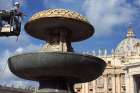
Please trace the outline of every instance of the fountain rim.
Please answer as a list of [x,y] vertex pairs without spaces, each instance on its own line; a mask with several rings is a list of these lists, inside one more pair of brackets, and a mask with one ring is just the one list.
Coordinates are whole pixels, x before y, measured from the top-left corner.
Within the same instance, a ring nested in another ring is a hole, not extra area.
[[[84,63],[82,63],[83,65],[87,64],[85,61],[85,64],[82,60],[88,59],[92,60],[92,62],[88,62],[88,64],[92,64],[89,66],[93,66],[93,69],[97,69],[98,68],[94,68],[95,64],[99,66],[99,64],[101,68],[102,67],[99,71],[98,69],[98,73],[101,73],[99,74],[95,76],[95,74],[93,77],[93,74],[97,73],[96,72],[92,74],[92,77],[90,77],[90,78],[84,75],[86,77],[83,77],[83,75],[85,72],[82,74],[81,73],[82,77],[77,74],[78,75],[74,74],[74,76],[71,74],[63,75],[65,74],[62,74],[62,77],[66,77],[67,79],[67,76],[68,75],[68,79],[69,78],[71,78],[75,79],[74,81],[75,83],[86,82],[96,79],[98,77],[103,73],[106,66],[106,62],[103,60],[95,56],[90,55],[86,55],[70,52],[39,52],[35,53],[29,53],[21,54],[13,56],[8,59],[8,64],[11,71],[16,75],[21,77],[25,79],[32,80],[39,80],[37,79],[36,78],[36,74],[35,77],[28,77],[28,76],[26,77],[24,73],[24,77],[21,71],[20,74],[15,71],[15,68],[12,67],[14,66],[10,65],[14,63],[11,61],[13,58],[18,58],[20,56],[29,55],[29,56],[33,54],[35,55],[37,54],[41,54],[45,53],[43,54],[47,53],[48,55],[48,53],[52,55],[57,54],[59,54],[59,56],[62,54],[66,54],[64,55],[68,54],[73,55],[71,56],[70,56],[71,58],[74,54],[75,55],[77,56],[79,61],[78,60],[78,65],[80,62],[80,65],[82,61]],[[75,62],[70,62],[73,64],[70,66],[74,66],[74,63],[76,66],[77,62],[76,61],[76,65]],[[15,61],[17,65],[17,62],[19,63],[18,64],[21,62],[16,61]],[[23,61],[20,63],[23,64]],[[65,62],[67,61],[64,61],[61,63]],[[52,76],[50,75],[51,76],[46,76],[48,77]],[[60,75],[58,78],[61,77]],[[81,61],[79,59],[80,57]],[[65,59],[67,58],[62,58]],[[33,63],[35,62],[30,62]],[[96,58],[96,62],[95,60]],[[25,63],[27,63],[26,61]],[[55,56],[56,58],[56,55]],[[59,64],[59,61],[58,62]],[[91,72],[90,73],[91,75]]]
[[[104,60],[98,57],[88,54],[83,54],[75,52],[65,52],[58,51],[54,52],[31,52],[19,54],[17,54],[13,56],[9,57],[9,59],[15,57],[23,55],[35,54],[39,54],[42,53],[40,54],[45,53],[43,54],[48,53],[49,53],[52,54],[50,53],[55,54],[68,54],[81,56],[88,57],[92,57],[93,59],[93,57],[98,59],[104,61]],[[106,62],[105,61],[105,63],[106,63]]]

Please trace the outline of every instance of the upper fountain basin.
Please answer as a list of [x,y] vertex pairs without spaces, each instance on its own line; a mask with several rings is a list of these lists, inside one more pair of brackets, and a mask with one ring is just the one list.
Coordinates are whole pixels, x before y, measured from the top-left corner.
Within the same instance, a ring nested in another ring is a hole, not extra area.
[[85,17],[80,15],[79,13],[64,9],[48,9],[50,10],[45,10],[37,13],[32,16],[29,21],[29,22],[26,23],[25,28],[26,32],[30,35],[36,38],[43,40],[48,40],[49,35],[49,31],[53,32],[52,31],[51,29],[57,29],[59,30],[57,31],[62,31],[58,29],[60,28],[65,28],[65,31],[69,34],[71,34],[70,41],[73,42],[84,40],[92,36],[94,32],[94,27],[89,23]]

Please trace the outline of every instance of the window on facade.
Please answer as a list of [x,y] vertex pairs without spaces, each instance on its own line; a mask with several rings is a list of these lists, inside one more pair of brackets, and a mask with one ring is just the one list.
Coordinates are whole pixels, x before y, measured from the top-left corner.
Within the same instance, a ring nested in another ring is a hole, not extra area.
[[89,92],[87,93],[93,93],[93,89],[89,89]]
[[80,92],[80,89],[78,89],[77,92]]
[[108,61],[108,65],[111,65],[111,61]]
[[122,86],[122,90],[125,91],[126,91],[126,87],[124,86]]
[[122,91],[126,91],[125,84],[125,74],[123,74],[125,73],[121,74],[121,81]]
[[81,93],[81,89],[76,89],[75,92],[77,93]]
[[125,84],[125,74],[121,74],[121,81],[123,87]]
[[99,77],[96,82],[97,82],[97,87],[99,88],[103,88],[104,86],[104,78],[103,77]]
[[125,61],[123,60],[120,61],[123,63],[125,63]]
[[108,89],[112,89],[112,80],[111,75],[109,75],[107,81]]
[[93,91],[93,89],[88,89],[91,91]]
[[112,91],[112,88],[109,88],[108,91]]
[[93,89],[93,82],[92,81],[88,83],[89,87],[89,90]]

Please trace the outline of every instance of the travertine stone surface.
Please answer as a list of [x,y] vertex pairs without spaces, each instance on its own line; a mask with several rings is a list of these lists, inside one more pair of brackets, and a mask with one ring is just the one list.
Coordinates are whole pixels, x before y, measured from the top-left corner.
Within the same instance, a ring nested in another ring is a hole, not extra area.
[[40,18],[47,17],[61,17],[72,18],[77,20],[86,21],[87,23],[87,19],[83,16],[82,17],[79,13],[68,10],[62,9],[48,9],[50,10],[45,10],[37,13],[33,15],[30,19],[30,21],[33,20]]

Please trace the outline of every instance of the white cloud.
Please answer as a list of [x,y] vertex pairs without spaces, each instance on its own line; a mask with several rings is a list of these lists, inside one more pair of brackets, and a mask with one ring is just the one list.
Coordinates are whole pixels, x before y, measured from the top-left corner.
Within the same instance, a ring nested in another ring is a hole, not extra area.
[[31,45],[27,45],[29,46],[23,48],[21,47],[17,48],[14,53],[9,51],[10,50],[6,50],[2,53],[0,54],[4,54],[0,56],[0,60],[1,58],[0,63],[0,75],[1,73],[0,80],[0,84],[2,84],[2,85],[7,83],[15,86],[18,84],[20,85],[18,86],[25,86],[23,87],[28,86],[38,86],[38,84],[32,81],[31,83],[31,81],[27,81],[26,79],[26,81],[17,77],[18,76],[13,75],[9,69],[7,59],[8,61],[8,58],[16,54],[20,54],[24,52],[24,53],[27,52],[33,52],[38,50],[39,48],[40,50],[40,45],[36,46],[38,45],[29,44]]
[[135,0],[134,3],[135,4],[139,6],[140,6],[140,0]]
[[9,9],[11,8],[13,4],[12,0],[0,0],[0,10]]
[[132,6],[125,0],[118,0],[120,1],[116,0],[86,0],[84,4],[83,8],[86,14],[86,15],[91,23],[94,25],[96,31],[96,35],[99,36],[106,35],[110,35],[112,33],[113,27],[118,26],[116,25],[128,24],[130,24],[128,23],[134,20],[134,17],[133,16],[137,13],[136,9]]
[[18,2],[22,5],[25,5],[26,4],[26,0],[0,0],[0,10],[9,10],[13,7],[14,3],[14,2]]
[[16,79],[17,77],[13,75],[10,71],[8,67],[7,59],[8,61],[8,58],[13,54],[8,50],[4,50],[6,51],[2,54],[4,55],[1,55],[0,60],[1,58],[0,63],[0,68],[1,66],[0,73],[1,73],[0,80],[1,82],[4,81],[6,82],[11,80],[12,79]]
[[14,52],[18,54],[24,53],[22,52],[24,51],[23,48],[19,48]]

